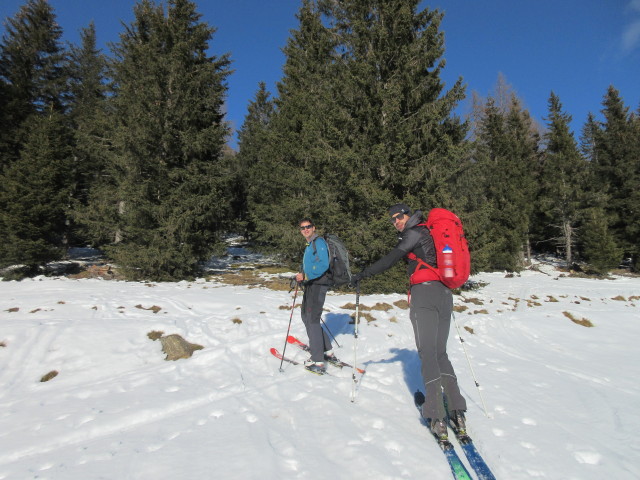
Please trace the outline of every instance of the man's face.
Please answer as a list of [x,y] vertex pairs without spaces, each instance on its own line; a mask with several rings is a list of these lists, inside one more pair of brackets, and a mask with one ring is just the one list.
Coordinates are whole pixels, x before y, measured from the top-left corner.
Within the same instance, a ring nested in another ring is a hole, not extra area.
[[307,221],[303,221],[299,226],[301,234],[302,234],[308,242],[310,239],[313,235],[315,231],[315,226],[314,226],[310,223]]
[[391,218],[392,223],[393,223],[395,228],[400,232],[404,230],[406,223],[409,219],[410,218],[407,214],[399,213],[394,215]]

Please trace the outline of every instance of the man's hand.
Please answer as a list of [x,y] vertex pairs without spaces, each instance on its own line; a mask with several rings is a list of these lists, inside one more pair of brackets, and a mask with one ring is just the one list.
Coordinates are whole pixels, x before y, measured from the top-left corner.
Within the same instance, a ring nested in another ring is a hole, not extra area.
[[364,277],[363,277],[362,273],[357,273],[351,277],[351,280],[350,284],[355,287],[357,287],[361,281]]

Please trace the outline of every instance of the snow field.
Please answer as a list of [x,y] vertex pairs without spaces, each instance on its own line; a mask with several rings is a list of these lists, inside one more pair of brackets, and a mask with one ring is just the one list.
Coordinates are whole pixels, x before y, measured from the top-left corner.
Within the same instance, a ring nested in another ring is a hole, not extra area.
[[[413,403],[413,392],[421,387],[420,366],[407,311],[393,305],[403,295],[362,295],[360,305],[390,304],[390,311],[370,310],[376,321],[360,323],[357,350],[358,365],[368,370],[357,385],[355,402],[351,403],[351,371],[329,367],[331,376],[319,377],[287,363],[279,373],[279,360],[269,354],[269,347],[282,351],[294,294],[204,281],[153,284],[41,277],[20,282],[0,282],[0,357],[0,479],[113,479],[184,478],[257,479],[450,478],[448,464],[422,424]],[[482,274],[473,278],[487,285],[454,298],[456,305],[468,307],[455,315],[464,343],[460,343],[453,324],[448,351],[468,403],[469,433],[498,479],[640,479],[638,430],[640,426],[638,374],[640,333],[640,278],[620,277],[610,280],[562,278],[552,268],[509,278],[502,273]],[[349,322],[355,295],[328,295],[323,319],[341,346],[334,349],[340,358],[352,364],[354,356],[353,326]],[[159,343],[146,337],[153,330],[179,335],[204,347],[188,359],[166,362]],[[296,307],[290,332],[305,341],[306,335]],[[288,344],[285,354],[302,362],[307,354]],[[463,346],[479,383],[489,417],[472,377]],[[575,323],[566,315],[591,321],[592,329]],[[41,377],[54,369],[59,375],[45,383]]]

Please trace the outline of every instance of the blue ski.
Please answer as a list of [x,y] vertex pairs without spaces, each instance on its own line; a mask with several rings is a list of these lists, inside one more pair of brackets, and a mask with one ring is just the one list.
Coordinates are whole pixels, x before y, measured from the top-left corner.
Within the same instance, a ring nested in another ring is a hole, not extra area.
[[[465,433],[460,433],[457,429],[454,423],[449,420],[448,425],[453,431],[470,465],[477,475],[479,480],[495,480],[495,477],[481,455],[477,450],[471,438]],[[420,406],[424,401],[424,396],[421,392],[417,391],[415,395],[416,405],[420,402]]]
[[[448,441],[442,441],[430,432],[435,438],[443,452],[449,464],[454,479],[459,480],[473,480],[465,466],[460,459],[453,445]],[[421,415],[422,421],[429,427],[428,419],[422,418],[421,407],[422,403],[424,403],[424,396],[421,391],[416,391],[414,395],[414,401],[416,406],[419,410]]]
[[467,458],[471,466],[480,480],[495,480],[495,477],[484,460],[475,447],[472,440],[467,436],[467,443],[462,443],[462,440],[458,439],[461,444],[461,447]]

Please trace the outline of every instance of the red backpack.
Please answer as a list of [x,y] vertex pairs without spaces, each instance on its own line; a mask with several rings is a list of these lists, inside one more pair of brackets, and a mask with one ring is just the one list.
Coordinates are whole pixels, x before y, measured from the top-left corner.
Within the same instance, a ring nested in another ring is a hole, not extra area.
[[437,270],[411,252],[407,257],[418,262],[418,266],[410,278],[410,283],[414,284],[436,279],[440,281],[450,289],[459,288],[467,281],[470,274],[470,255],[468,245],[464,233],[461,220],[451,211],[441,208],[434,208],[429,213],[425,223],[419,224],[428,228],[433,239],[437,257]]

